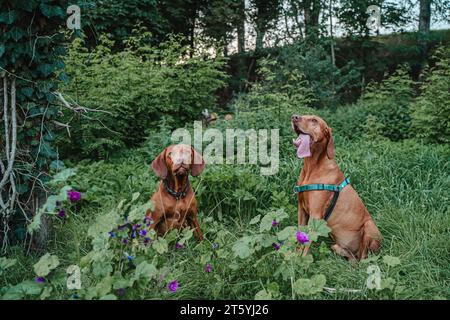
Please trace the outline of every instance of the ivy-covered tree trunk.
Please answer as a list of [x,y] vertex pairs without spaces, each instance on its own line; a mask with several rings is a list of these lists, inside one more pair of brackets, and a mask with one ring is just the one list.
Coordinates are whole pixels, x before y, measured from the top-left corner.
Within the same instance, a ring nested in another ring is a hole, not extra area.
[[[33,216],[39,199],[45,197],[46,183],[50,179],[49,172],[50,166],[58,161],[58,155],[52,144],[55,139],[55,123],[60,107],[55,98],[58,80],[55,75],[64,65],[60,57],[66,52],[63,46],[66,23],[68,0],[53,1],[39,0],[16,1],[7,0],[0,2],[0,85],[2,93],[0,132],[0,238],[3,250],[12,242],[19,242],[26,239],[26,226]],[[59,80],[65,80],[64,74],[59,74]]]

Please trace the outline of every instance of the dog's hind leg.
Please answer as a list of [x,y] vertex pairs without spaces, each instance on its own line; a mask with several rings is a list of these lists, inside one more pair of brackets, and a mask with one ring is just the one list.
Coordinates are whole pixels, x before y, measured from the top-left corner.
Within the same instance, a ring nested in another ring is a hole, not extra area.
[[356,258],[350,251],[344,248],[337,244],[335,244],[331,246],[331,250],[332,248],[337,254],[345,257],[350,261],[355,260]]
[[380,248],[381,244],[381,236],[379,231],[372,218],[364,223],[362,239],[358,253],[359,260],[366,259],[368,251],[373,252],[378,252]]

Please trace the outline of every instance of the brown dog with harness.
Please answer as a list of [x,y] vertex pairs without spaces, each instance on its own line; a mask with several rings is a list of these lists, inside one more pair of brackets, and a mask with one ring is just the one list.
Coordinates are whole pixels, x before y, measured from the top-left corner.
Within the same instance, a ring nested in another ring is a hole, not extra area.
[[374,221],[358,195],[340,169],[334,159],[335,153],[331,129],[324,120],[317,116],[310,115],[304,116],[293,115],[291,121],[293,129],[298,136],[293,142],[299,158],[304,158],[304,162],[297,185],[294,189],[298,194],[298,226],[306,225],[310,217],[317,219],[325,219],[331,229],[332,236],[336,243],[332,248],[338,254],[346,257],[350,260],[360,260],[366,258],[368,251],[378,251],[381,243],[381,235]]

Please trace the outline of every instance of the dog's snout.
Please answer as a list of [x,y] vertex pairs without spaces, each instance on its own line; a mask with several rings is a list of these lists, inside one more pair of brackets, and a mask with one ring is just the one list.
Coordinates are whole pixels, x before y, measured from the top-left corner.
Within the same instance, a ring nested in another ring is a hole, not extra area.
[[291,120],[294,121],[300,121],[301,120],[301,116],[297,115],[292,115]]

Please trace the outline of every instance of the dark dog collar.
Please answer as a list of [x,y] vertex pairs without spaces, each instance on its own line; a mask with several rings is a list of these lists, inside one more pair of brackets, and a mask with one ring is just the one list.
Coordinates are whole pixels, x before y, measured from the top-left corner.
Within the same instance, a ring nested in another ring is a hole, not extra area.
[[163,184],[165,188],[165,189],[168,193],[177,199],[183,198],[186,196],[189,185],[189,180],[187,180],[187,182],[183,190],[179,192],[177,192],[169,187],[168,182],[165,178],[163,181]]

